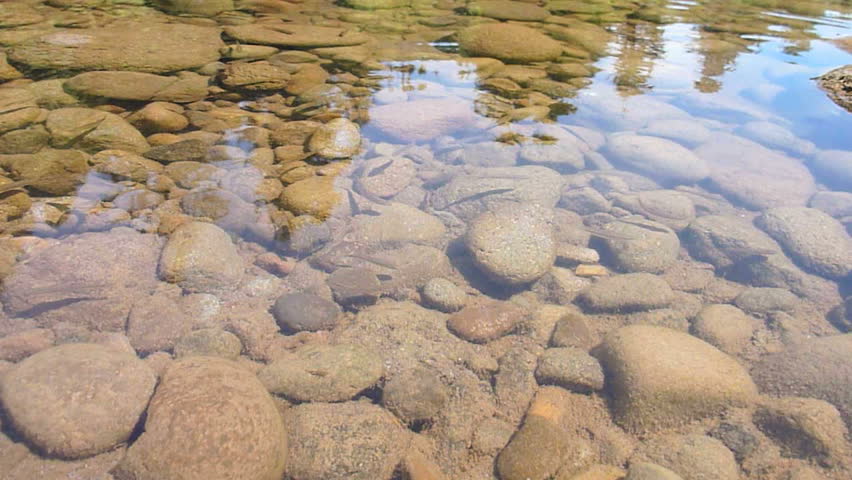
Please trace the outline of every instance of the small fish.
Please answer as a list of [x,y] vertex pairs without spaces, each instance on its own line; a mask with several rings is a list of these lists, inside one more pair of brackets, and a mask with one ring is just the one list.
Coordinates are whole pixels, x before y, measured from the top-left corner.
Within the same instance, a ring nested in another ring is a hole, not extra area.
[[360,214],[362,212],[351,190],[346,189],[346,192],[351,212],[353,216]]
[[590,227],[581,227],[593,236],[609,240],[618,241],[631,241],[636,240],[637,236],[626,235],[622,235]]
[[671,230],[666,227],[662,227],[651,224],[646,223],[641,219],[626,217],[628,218],[620,218],[619,221],[633,225],[653,231],[661,233],[671,233]]
[[389,269],[396,270],[397,268],[393,262],[388,260],[380,259],[371,256],[361,255],[348,255],[352,258],[355,258],[375,264]]
[[470,201],[478,200],[488,196],[497,195],[506,193],[511,192],[515,190],[514,188],[496,188],[498,189],[493,189],[482,192],[479,192],[457,200],[452,202],[443,208],[445,209],[458,204]]
[[367,173],[366,177],[373,177],[385,171],[392,164],[394,160],[392,159],[391,159]]

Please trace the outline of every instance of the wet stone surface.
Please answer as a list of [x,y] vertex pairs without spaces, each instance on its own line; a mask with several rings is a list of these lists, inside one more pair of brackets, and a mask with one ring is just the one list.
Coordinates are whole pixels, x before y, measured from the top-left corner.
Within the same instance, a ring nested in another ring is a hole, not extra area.
[[0,5],[0,477],[5,479],[246,480],[846,480],[852,477],[852,339],[852,139],[849,128],[852,9],[842,0],[648,2],[549,0],[212,0],[6,0]]

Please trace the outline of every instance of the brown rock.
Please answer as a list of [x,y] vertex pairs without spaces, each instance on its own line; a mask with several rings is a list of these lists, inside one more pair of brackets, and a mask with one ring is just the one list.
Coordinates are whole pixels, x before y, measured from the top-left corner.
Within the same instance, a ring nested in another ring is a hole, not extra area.
[[81,458],[105,451],[128,439],[142,414],[154,389],[156,379],[152,371],[140,360],[131,354],[98,345],[81,343],[63,345],[45,350],[22,361],[0,379],[0,397],[6,413],[17,431],[32,444],[48,454],[68,458]]
[[4,337],[0,338],[0,360],[14,362],[18,362],[30,356],[53,346],[55,337],[53,331],[47,329],[35,328],[8,335]]
[[165,373],[149,406],[144,432],[132,445],[114,473],[117,480],[160,480],[164,478],[194,480],[201,480],[237,478],[248,480],[277,480],[283,476],[287,449],[286,435],[280,414],[270,395],[254,376],[234,362],[214,357],[189,357],[172,364]]
[[607,382],[614,398],[614,412],[616,420],[627,429],[634,431],[647,431],[674,426],[716,414],[728,407],[748,405],[756,398],[757,389],[745,369],[733,359],[710,345],[690,335],[662,327],[636,325],[621,328],[610,333],[594,353],[601,361],[607,375]]
[[461,338],[474,343],[486,343],[496,339],[508,333],[523,320],[525,313],[522,309],[510,303],[491,300],[468,306],[448,318],[447,327],[454,333]]

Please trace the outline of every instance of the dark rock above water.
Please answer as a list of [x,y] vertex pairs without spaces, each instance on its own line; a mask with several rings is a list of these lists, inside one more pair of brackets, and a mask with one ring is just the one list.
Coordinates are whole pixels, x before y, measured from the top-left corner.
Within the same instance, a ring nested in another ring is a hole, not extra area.
[[846,65],[830,71],[816,78],[819,87],[824,90],[830,99],[838,105],[851,112],[852,112],[852,65]]

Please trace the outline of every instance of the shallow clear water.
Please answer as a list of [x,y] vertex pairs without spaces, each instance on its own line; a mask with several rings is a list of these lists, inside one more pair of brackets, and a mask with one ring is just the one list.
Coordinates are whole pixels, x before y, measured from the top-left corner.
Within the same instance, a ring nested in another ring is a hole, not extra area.
[[852,62],[852,11],[846,1],[585,2],[326,0],[160,1],[20,0],[0,5],[0,478],[231,479],[598,479],[641,478],[806,480],[852,476],[852,237],[852,123],[849,111],[849,72],[830,96],[815,78]]

